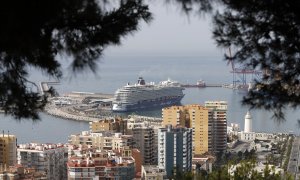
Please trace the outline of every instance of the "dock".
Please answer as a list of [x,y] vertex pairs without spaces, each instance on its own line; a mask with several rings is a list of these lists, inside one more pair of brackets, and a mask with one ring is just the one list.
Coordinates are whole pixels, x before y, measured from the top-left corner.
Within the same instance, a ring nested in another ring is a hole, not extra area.
[[207,84],[206,87],[223,87],[223,85],[221,84]]
[[223,87],[223,85],[221,84],[182,84],[179,86],[186,88],[199,88],[214,87]]
[[114,94],[99,93],[83,92],[76,92],[75,91],[68,93],[64,94],[65,96],[73,98],[85,98],[90,97],[102,99],[110,99],[114,97]]

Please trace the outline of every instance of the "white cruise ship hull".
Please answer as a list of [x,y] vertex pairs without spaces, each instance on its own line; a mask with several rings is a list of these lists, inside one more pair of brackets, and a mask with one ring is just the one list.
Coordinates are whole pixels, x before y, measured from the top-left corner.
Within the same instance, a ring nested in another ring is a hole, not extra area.
[[146,109],[162,107],[170,106],[174,105],[179,104],[184,95],[180,96],[168,99],[158,100],[150,100],[144,101],[140,103],[134,104],[117,103],[114,103],[113,106],[112,110],[116,112],[122,112],[138,110],[142,109]]
[[169,106],[176,104],[179,104],[181,100],[184,96],[183,92],[184,88],[180,86],[180,84],[176,82],[170,80],[166,81],[163,81],[156,85],[154,83],[146,84],[141,76],[138,80],[138,84],[132,85],[127,84],[127,85],[117,90],[115,94],[115,101],[114,99],[112,110],[121,112],[138,110],[140,109],[155,108]]

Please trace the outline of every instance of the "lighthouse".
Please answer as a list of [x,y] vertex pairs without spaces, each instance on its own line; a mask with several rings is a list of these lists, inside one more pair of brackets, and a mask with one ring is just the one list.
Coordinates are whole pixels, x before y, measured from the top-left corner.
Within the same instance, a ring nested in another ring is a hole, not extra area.
[[249,111],[248,111],[246,115],[245,116],[244,132],[249,133],[247,132],[252,132],[252,118]]

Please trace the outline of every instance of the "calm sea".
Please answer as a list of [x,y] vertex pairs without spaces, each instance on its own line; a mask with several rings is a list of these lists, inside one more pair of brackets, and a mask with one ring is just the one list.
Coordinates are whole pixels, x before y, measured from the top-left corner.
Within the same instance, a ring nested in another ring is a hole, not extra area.
[[[130,57],[116,57],[104,57],[100,63],[96,74],[88,73],[78,74],[75,76],[71,73],[65,61],[65,76],[60,85],[55,86],[59,93],[62,94],[73,91],[109,93],[113,94],[116,89],[123,86],[129,82],[134,84],[140,75],[148,82],[158,82],[169,78],[184,83],[196,83],[196,81],[201,79],[209,83],[231,83],[232,79],[232,74],[230,74],[230,67],[223,61],[221,56],[185,57],[157,57],[153,56],[141,57],[136,56]],[[25,120],[17,121],[9,116],[0,115],[0,130],[10,131],[8,133],[17,135],[19,143],[36,142],[40,142],[44,143],[51,142],[55,143],[60,142],[66,142],[69,135],[73,133],[77,133],[83,130],[88,130],[88,123],[61,119],[57,118],[41,113],[41,120],[37,122],[33,122],[30,120]],[[242,130],[244,123],[244,117],[247,111],[247,107],[242,107],[240,103],[244,94],[230,89],[220,88],[191,88],[184,91],[185,96],[181,104],[202,104],[208,100],[223,100],[228,102],[228,123],[239,123]],[[253,130],[257,132],[293,132],[299,134],[300,130],[297,121],[300,116],[300,110],[296,111],[288,110],[286,114],[286,121],[282,123],[278,123],[271,118],[271,113],[261,110],[250,111],[253,119]],[[39,74],[41,73],[33,71],[31,79],[37,82],[44,81],[52,80]],[[153,111],[135,112],[137,114],[156,116],[160,116],[162,110],[151,110]]]

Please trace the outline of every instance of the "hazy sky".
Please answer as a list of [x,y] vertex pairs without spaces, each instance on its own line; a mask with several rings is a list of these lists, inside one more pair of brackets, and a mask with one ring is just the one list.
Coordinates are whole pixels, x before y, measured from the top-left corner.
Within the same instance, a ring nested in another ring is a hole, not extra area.
[[187,16],[181,12],[179,7],[171,4],[166,5],[161,2],[163,1],[155,1],[150,4],[150,9],[155,19],[149,24],[141,23],[140,30],[132,35],[128,36],[122,40],[122,46],[111,47],[105,51],[105,56],[118,55],[122,56],[141,55],[168,56],[220,56],[224,51],[218,48],[217,48],[213,39],[211,30],[212,28],[210,17],[200,17],[194,14]]

